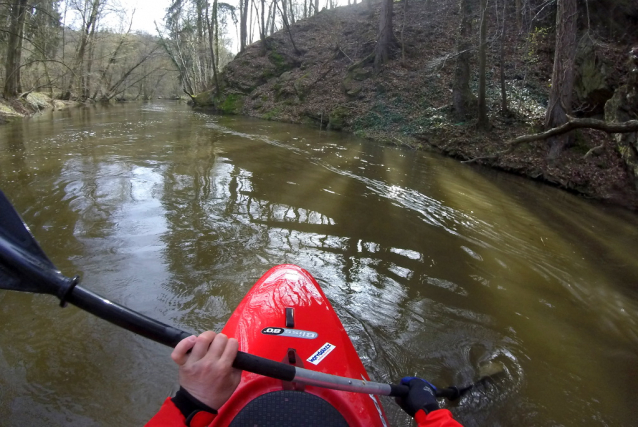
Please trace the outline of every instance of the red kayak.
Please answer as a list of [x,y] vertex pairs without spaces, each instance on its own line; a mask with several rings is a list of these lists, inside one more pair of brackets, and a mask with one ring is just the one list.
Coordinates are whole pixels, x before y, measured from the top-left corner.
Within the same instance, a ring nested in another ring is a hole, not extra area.
[[[308,272],[294,265],[280,265],[269,270],[253,287],[235,310],[222,332],[239,340],[241,351],[317,372],[366,381],[370,380],[362,363],[340,320],[318,284]],[[373,395],[336,390],[274,379],[244,371],[240,385],[230,399],[220,410],[212,426],[275,426],[279,427],[296,426],[388,426],[379,398]]]

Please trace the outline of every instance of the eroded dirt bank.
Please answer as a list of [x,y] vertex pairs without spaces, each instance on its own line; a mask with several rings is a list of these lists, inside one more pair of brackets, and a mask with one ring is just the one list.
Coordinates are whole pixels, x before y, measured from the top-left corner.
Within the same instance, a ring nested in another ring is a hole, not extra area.
[[49,109],[60,110],[78,105],[78,103],[73,101],[64,101],[53,99],[42,93],[33,92],[18,99],[7,100],[0,97],[0,124],[3,124],[10,120],[26,118],[30,117],[36,113]]

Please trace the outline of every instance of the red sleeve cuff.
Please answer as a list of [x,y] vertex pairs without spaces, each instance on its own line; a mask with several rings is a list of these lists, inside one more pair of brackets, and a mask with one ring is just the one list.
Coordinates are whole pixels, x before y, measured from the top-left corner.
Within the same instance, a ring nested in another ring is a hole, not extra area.
[[419,427],[462,427],[461,424],[454,420],[450,411],[446,409],[439,409],[426,414],[425,410],[419,410],[415,415],[415,419]]
[[167,398],[158,412],[144,427],[180,427],[184,426],[197,427],[206,427],[213,421],[216,415],[209,412],[201,411],[193,412],[186,420],[186,418],[173,402],[171,398]]

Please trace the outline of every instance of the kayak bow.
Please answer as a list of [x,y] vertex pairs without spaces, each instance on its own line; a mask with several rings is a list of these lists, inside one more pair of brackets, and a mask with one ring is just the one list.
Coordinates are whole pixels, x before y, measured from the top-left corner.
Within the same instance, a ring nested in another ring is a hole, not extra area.
[[393,386],[371,382],[369,377],[349,337],[336,313],[315,279],[306,271],[295,265],[281,265],[272,268],[258,281],[243,299],[228,321],[222,332],[238,339],[242,350],[263,358],[280,361],[295,368],[296,373],[292,381],[283,381],[244,372],[238,389],[221,409],[213,425],[231,425],[232,420],[241,419],[245,426],[264,418],[264,407],[269,406],[262,403],[257,411],[251,407],[261,399],[269,401],[278,408],[272,416],[280,420],[287,419],[293,416],[304,417],[303,404],[297,400],[309,399],[320,407],[334,408],[348,426],[386,426],[387,422],[380,401],[375,395],[392,395]]

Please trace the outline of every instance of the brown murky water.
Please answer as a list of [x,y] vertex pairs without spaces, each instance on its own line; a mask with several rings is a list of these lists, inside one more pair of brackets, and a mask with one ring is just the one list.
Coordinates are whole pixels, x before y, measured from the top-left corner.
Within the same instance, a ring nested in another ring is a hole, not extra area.
[[[463,384],[476,379],[481,365],[492,360],[504,364],[506,375],[493,386],[473,392],[449,408],[466,426],[629,426],[638,423],[638,217],[515,177],[464,165],[430,154],[383,147],[349,136],[285,124],[199,114],[180,104],[158,103],[100,107],[58,112],[0,127],[0,187],[14,203],[53,262],[68,276],[81,273],[85,288],[184,330],[220,329],[249,287],[273,264],[296,263],[315,275],[334,305],[373,379],[384,382],[397,381],[401,376],[418,374],[439,385]],[[133,426],[143,424],[175,388],[177,372],[169,358],[169,349],[122,331],[73,307],[60,309],[53,297],[0,291],[0,426]],[[410,426],[410,420],[387,399],[385,406],[393,426]]]

